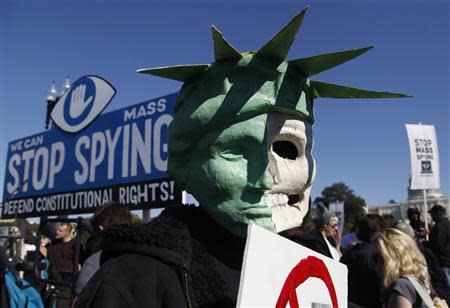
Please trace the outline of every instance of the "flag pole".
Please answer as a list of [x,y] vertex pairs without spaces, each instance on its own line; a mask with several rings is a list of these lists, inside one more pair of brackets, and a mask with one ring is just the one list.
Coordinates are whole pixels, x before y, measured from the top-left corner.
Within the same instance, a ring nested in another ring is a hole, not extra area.
[[428,221],[428,213],[427,196],[426,189],[423,189],[423,193],[424,205],[423,203],[424,211],[423,209],[424,215],[425,230],[426,232],[425,237],[428,242],[429,238]]

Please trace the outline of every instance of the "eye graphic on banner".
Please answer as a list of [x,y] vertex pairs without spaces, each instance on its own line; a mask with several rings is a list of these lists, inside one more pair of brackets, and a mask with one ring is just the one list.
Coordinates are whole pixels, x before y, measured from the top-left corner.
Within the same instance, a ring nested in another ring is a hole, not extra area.
[[421,170],[422,168],[421,172],[422,174],[427,173],[432,173],[432,168],[431,161],[422,161],[421,164]]
[[62,130],[69,133],[75,133],[80,131],[87,127],[106,107],[115,95],[116,91],[107,81],[96,76],[86,76],[77,80],[71,87],[57,102],[51,114],[51,117],[55,124]]

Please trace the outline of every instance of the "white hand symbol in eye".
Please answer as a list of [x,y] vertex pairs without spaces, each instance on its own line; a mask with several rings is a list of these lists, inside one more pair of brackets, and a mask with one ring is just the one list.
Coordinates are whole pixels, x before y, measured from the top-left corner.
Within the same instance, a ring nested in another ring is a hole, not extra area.
[[89,105],[92,102],[93,98],[91,95],[86,101],[84,100],[86,91],[86,85],[81,84],[83,85],[80,85],[72,91],[71,95],[71,99],[69,113],[71,117],[75,119],[76,118],[80,116],[83,112]]

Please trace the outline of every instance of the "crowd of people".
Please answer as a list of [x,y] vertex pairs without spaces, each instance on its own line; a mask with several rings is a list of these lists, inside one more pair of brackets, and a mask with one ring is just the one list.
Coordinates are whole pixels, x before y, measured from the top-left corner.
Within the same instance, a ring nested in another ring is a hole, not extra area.
[[341,238],[338,229],[338,218],[332,213],[325,210],[320,218],[316,229],[305,231],[303,225],[296,234],[292,232],[283,234],[292,240],[324,255],[344,263],[348,269],[348,295],[349,307],[426,307],[430,302],[428,298],[423,298],[429,294],[436,300],[434,305],[444,307],[445,303],[450,303],[450,280],[448,276],[450,251],[450,222],[446,215],[445,207],[439,204],[432,207],[429,212],[434,222],[427,241],[428,229],[420,219],[420,211],[416,208],[409,208],[408,213],[409,220],[396,222],[392,215],[382,215],[369,214],[359,219],[353,231],[346,234]]
[[[75,223],[65,221],[41,224],[38,234],[31,235],[25,240],[17,226],[11,226],[0,251],[2,256],[2,261],[17,271],[19,276],[31,282],[40,292],[45,306],[52,307],[70,307],[76,297],[81,291],[91,277],[100,266],[100,258],[101,252],[100,243],[103,230],[108,226],[114,224],[128,224],[132,222],[132,215],[128,208],[116,202],[111,202],[105,204],[96,211],[90,220],[90,224],[79,226]],[[78,238],[83,235],[76,232],[85,231],[90,235],[85,242],[81,244]],[[35,267],[34,263],[35,259],[39,265]],[[37,267],[39,274],[34,271]]]
[[[444,307],[450,299],[450,222],[442,205],[436,205],[429,211],[434,223],[429,232],[421,220],[419,211],[415,208],[408,209],[408,221],[395,221],[392,217],[368,214],[358,220],[352,231],[341,237],[338,229],[339,217],[325,209],[314,223],[305,223],[301,227],[285,231],[281,235],[324,255],[346,265],[348,269],[348,307],[426,307],[432,303],[437,307]],[[123,225],[112,229],[116,232],[125,226],[132,224],[132,217],[128,208],[117,203],[108,203],[97,210],[90,221],[94,233],[85,244],[86,257],[75,258],[75,242],[76,232],[73,224],[65,222],[57,224],[53,238],[41,235],[39,251],[41,261],[48,260],[48,275],[40,277],[56,281],[73,282],[73,287],[69,296],[71,301],[60,301],[57,306],[62,307],[76,304],[79,296],[88,285],[88,289],[83,296],[92,293],[95,278],[91,279],[100,268],[107,269],[112,266],[118,266],[114,260],[122,254],[116,247],[127,244],[118,242],[112,244],[108,239],[102,244],[104,231],[116,225]],[[8,240],[3,248],[3,254],[10,255],[14,253],[15,245]],[[148,280],[155,282],[154,277],[148,274],[138,256],[135,261],[138,266],[143,266],[142,271]],[[94,296],[97,303],[106,304],[115,298],[108,299],[104,296],[100,299]],[[20,237],[17,229],[11,227],[11,234]],[[161,295],[154,294],[150,292],[149,295],[161,300]],[[126,279],[127,273],[123,273],[117,280]],[[145,244],[141,244],[141,253],[145,253]],[[77,307],[84,307],[85,297]],[[170,275],[161,275],[170,282]],[[135,283],[145,285],[140,278]],[[153,264],[158,267],[165,271],[161,264]],[[99,277],[106,275],[100,271]],[[103,246],[107,251],[102,254]]]

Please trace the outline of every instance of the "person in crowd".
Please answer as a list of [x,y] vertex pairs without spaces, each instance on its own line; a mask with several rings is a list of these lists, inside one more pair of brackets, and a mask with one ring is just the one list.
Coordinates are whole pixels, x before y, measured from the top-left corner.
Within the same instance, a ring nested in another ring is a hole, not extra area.
[[[110,202],[103,205],[96,210],[91,221],[92,227],[97,237],[101,242],[102,235],[107,227],[111,225],[129,224],[132,222],[132,218],[130,210],[122,204],[115,202]],[[75,290],[75,294],[78,295],[82,290],[90,279],[100,267],[100,262],[101,250],[98,250],[91,255],[84,263],[78,275]],[[100,247],[100,243],[96,246]]]
[[435,204],[429,211],[433,220],[435,224],[430,232],[430,236],[428,246],[435,255],[441,268],[445,275],[448,287],[450,287],[450,221],[448,217],[446,217],[446,211],[445,207],[439,204]]
[[50,279],[50,262],[48,256],[48,249],[52,242],[56,242],[56,229],[59,224],[51,223],[46,223],[39,226],[40,242],[40,246],[38,247],[39,251],[39,255],[38,259],[43,263],[43,269],[40,273],[40,278],[45,279]]
[[4,244],[3,249],[6,256],[11,263],[16,263],[20,261],[25,253],[24,241],[23,239],[21,230],[17,226],[13,226],[8,229],[8,235],[7,239]]
[[40,245],[39,250],[40,254],[38,260],[42,263],[44,264],[44,268],[40,272],[40,278],[44,279],[48,279],[49,278],[49,274],[50,262],[48,258],[48,248],[51,243],[51,238],[43,234],[41,234],[40,241]]
[[[174,116],[168,129],[168,173],[180,187],[191,193],[200,203],[199,207],[183,206],[169,208],[148,224],[111,226],[105,232],[102,242],[101,267],[90,280],[79,296],[76,306],[85,307],[235,307],[237,299],[248,224],[256,224],[272,232],[277,233],[299,226],[308,212],[311,188],[315,178],[315,164],[312,154],[313,99],[317,97],[366,97],[403,97],[404,95],[364,91],[357,89],[308,81],[307,76],[341,64],[344,59],[351,59],[361,53],[351,51],[342,58],[342,53],[323,56],[325,66],[315,57],[293,63],[284,60],[306,13],[305,9],[258,51],[241,53],[234,49],[213,26],[215,59],[213,64],[143,69],[139,72],[175,79],[185,82],[177,96]],[[163,182],[154,192],[164,196],[168,191]],[[327,227],[330,234],[334,233],[336,220],[328,220]]]
[[420,218],[420,211],[416,208],[409,208],[407,212],[407,217],[408,215],[409,222],[415,233],[415,235],[416,239],[422,243],[425,242],[427,233],[428,233],[426,227],[425,229],[425,224]]
[[74,228],[72,224],[65,222],[57,224],[56,230],[55,241],[48,243],[41,243],[40,251],[44,258],[48,258],[50,263],[49,274],[49,278],[53,280],[61,280],[65,279],[65,276],[72,276],[76,267],[75,263],[75,256],[74,252],[75,248],[74,241]]
[[386,308],[393,308],[424,307],[422,298],[417,292],[412,282],[406,276],[410,276],[415,280],[429,292],[431,286],[425,259],[423,255],[418,248],[414,239],[403,232],[393,228],[387,228],[376,233],[373,240],[376,247],[382,258],[383,272],[384,301]]
[[340,244],[341,240],[339,231],[338,230],[338,224],[339,220],[336,215],[324,208],[317,224],[319,225],[311,233],[300,236],[296,236],[290,237],[290,239],[302,245],[333,259],[339,261],[341,255]]
[[339,220],[337,216],[333,213],[329,212],[325,212],[322,216],[321,222],[320,233],[323,236],[319,239],[325,242],[327,250],[324,250],[324,254],[336,260],[339,260],[341,256],[341,239],[338,227]]
[[357,236],[360,242],[343,254],[340,262],[346,264],[348,268],[348,301],[363,307],[376,308],[382,307],[381,295],[382,295],[381,285],[380,264],[381,266],[379,255],[375,247],[371,242],[372,236],[383,228],[381,216],[373,214],[369,214],[358,220],[356,228],[357,232]]
[[396,222],[396,218],[391,214],[384,214],[380,217],[382,217],[384,227],[387,228],[393,228],[395,226]]
[[422,244],[422,242],[417,239],[415,231],[409,223],[404,222],[400,220],[396,223],[395,228],[403,232],[415,240],[418,247],[420,251],[424,256],[426,261],[428,272],[431,282],[433,289],[439,297],[445,299],[450,304],[449,290],[450,290],[447,284],[445,276],[441,269],[439,265],[436,257],[433,252]]

